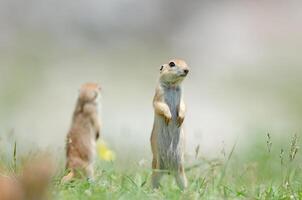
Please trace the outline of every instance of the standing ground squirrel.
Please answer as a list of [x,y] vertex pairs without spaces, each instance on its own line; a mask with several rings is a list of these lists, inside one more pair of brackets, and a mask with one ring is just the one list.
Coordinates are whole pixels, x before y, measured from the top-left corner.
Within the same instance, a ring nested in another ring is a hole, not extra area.
[[100,95],[100,86],[95,83],[85,83],[81,88],[79,92],[79,96],[77,101],[75,110],[73,114],[72,122],[70,130],[67,136],[66,151],[67,161],[66,166],[67,170],[70,170],[69,174],[63,177],[62,181],[67,182],[77,175],[81,174],[85,176],[90,179],[93,179],[94,174],[93,165],[94,157],[96,150],[96,141],[99,137],[100,133],[100,123],[98,115],[98,104],[97,100]]
[[185,104],[183,100],[181,84],[190,70],[184,60],[173,59],[167,64],[161,65],[159,82],[156,88],[155,96],[153,101],[153,105],[155,113],[154,123],[151,138],[151,145],[153,156],[152,166],[153,170],[152,179],[152,185],[154,189],[159,187],[160,180],[163,174],[163,170],[167,170],[175,175],[176,181],[179,187],[183,189],[187,187],[187,180],[184,169],[184,134],[182,126],[185,116]]

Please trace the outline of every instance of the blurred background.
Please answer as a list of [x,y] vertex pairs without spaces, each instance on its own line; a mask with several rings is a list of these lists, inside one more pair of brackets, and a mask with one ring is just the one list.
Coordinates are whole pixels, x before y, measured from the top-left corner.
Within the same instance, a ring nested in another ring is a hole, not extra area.
[[187,137],[187,152],[192,153],[199,144],[203,155],[218,155],[222,149],[230,147],[238,140],[243,145],[257,135],[264,138],[269,131],[274,138],[301,132],[302,92],[300,88],[302,84],[302,22],[301,1],[208,1],[156,0],[150,1],[128,0],[119,1],[83,0],[26,0],[0,0],[0,147],[9,147],[10,141],[17,139],[18,147],[23,151],[34,148],[49,148],[64,152],[65,137],[69,128],[79,86],[86,81],[95,81],[102,84],[103,91],[101,116],[103,127],[102,136],[117,153],[118,158],[150,159],[151,155],[149,141],[153,120],[152,100],[159,72],[160,66],[172,58],[180,58],[185,59],[192,70],[184,83],[186,101],[188,109],[185,125]]

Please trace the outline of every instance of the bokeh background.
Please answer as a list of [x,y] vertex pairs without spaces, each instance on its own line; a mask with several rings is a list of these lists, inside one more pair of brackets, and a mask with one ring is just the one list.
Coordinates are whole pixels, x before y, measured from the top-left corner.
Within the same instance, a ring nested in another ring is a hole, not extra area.
[[152,100],[160,66],[172,58],[184,58],[192,69],[184,84],[186,101],[188,109],[185,125],[187,137],[187,152],[192,153],[199,144],[203,155],[218,155],[222,149],[231,147],[236,141],[243,145],[259,134],[263,139],[268,132],[277,137],[299,133],[301,129],[302,107],[302,23],[301,1],[210,1],[154,0],[150,1],[128,0],[119,1],[85,0],[26,0],[0,0],[0,147],[10,147],[9,143],[17,139],[18,147],[23,151],[33,148],[50,148],[63,152],[66,133],[69,128],[79,86],[84,82],[93,81],[101,83],[103,88],[102,111],[103,137],[117,153],[119,158],[149,158],[151,154],[149,140],[153,122]]

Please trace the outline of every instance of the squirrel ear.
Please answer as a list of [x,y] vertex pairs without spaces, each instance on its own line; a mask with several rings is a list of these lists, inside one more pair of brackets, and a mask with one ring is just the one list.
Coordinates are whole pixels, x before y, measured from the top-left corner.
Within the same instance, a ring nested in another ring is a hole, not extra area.
[[164,67],[165,66],[161,66],[160,71],[162,71]]

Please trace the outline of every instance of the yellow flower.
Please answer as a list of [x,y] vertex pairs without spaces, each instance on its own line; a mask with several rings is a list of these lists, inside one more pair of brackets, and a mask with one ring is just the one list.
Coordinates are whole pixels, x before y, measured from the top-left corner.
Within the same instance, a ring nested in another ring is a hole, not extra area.
[[101,159],[107,161],[114,161],[115,159],[115,153],[111,150],[108,148],[107,144],[103,141],[99,141],[97,144],[97,151],[100,158]]

